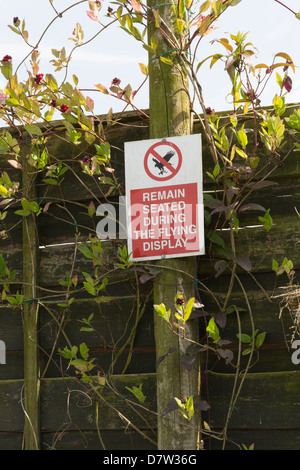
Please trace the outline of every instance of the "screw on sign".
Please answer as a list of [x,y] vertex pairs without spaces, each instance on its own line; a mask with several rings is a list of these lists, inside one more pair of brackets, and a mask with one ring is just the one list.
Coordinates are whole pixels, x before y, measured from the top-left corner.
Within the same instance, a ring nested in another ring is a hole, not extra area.
[[166,181],[172,178],[177,174],[181,167],[182,161],[182,154],[179,148],[172,142],[163,141],[155,144],[150,147],[146,153],[144,159],[144,167],[147,174],[151,179],[158,181]]

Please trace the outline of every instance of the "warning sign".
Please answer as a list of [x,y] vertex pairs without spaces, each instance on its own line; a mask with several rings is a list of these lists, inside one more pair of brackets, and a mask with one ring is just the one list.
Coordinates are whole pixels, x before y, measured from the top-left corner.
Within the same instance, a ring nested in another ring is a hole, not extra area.
[[202,181],[201,135],[177,137],[125,143],[125,166],[127,221],[128,251],[131,255],[132,261],[189,256],[204,254],[204,235]]
[[182,160],[182,155],[180,149],[176,145],[171,142],[158,142],[150,147],[146,153],[144,159],[144,167],[146,172],[151,179],[158,181],[165,181],[169,180],[175,176],[181,168]]

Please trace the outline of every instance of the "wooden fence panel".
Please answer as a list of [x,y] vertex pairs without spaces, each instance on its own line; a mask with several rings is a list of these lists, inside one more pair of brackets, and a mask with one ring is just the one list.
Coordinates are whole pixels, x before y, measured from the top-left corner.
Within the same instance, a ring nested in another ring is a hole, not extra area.
[[[124,195],[124,142],[148,138],[148,124],[129,112],[124,122],[111,128],[108,137],[112,146],[112,159],[116,166],[116,175],[121,186],[104,199],[108,186],[81,175],[81,165],[71,147],[60,141],[54,141],[50,153],[70,166],[58,191],[54,186],[47,190],[42,180],[37,181],[38,200],[43,207],[51,201],[50,207],[36,218],[39,237],[38,278],[40,304],[39,315],[39,355],[41,371],[41,448],[46,449],[101,449],[101,439],[107,449],[154,449],[156,440],[155,359],[151,281],[139,285],[138,298],[135,281],[144,273],[117,269],[118,253],[115,242],[103,241],[102,265],[98,267],[98,275],[110,278],[99,304],[84,288],[84,272],[94,272],[93,263],[78,250],[78,243],[83,243],[90,232],[95,235],[99,216],[88,216],[88,206],[92,201],[96,209],[104,200],[118,209],[120,195]],[[297,274],[300,268],[300,221],[294,208],[300,209],[300,176],[299,153],[294,153],[269,178],[275,185],[253,192],[246,202],[259,204],[270,210],[274,223],[271,232],[261,230],[257,212],[247,211],[241,214],[237,245],[237,251],[251,259],[252,269],[248,275],[240,268],[238,274],[251,305],[255,327],[266,332],[266,340],[247,375],[238,400],[235,404],[227,432],[229,441],[225,448],[236,448],[235,442],[249,446],[253,441],[257,449],[300,449],[299,390],[299,366],[292,363],[287,343],[290,338],[291,319],[286,311],[279,319],[279,303],[271,298],[287,280],[281,276],[277,278],[272,269],[273,258],[281,263],[284,256],[292,260]],[[4,339],[7,347],[7,362],[0,366],[0,449],[20,449],[23,445],[24,413],[22,408],[24,368],[23,318],[20,308],[1,305],[0,339]],[[203,412],[203,418],[214,429],[222,429],[229,408],[235,371],[213,354],[203,355],[202,382],[202,397],[210,403],[211,409]],[[76,379],[74,370],[67,369],[67,362],[58,353],[58,348],[64,348],[70,340],[70,344],[86,343],[94,360],[104,372],[110,371],[112,359],[116,359],[111,379],[116,386],[117,394],[106,388],[103,396],[114,409],[102,403],[99,408],[97,422],[96,401],[86,397],[84,384]],[[213,291],[220,302],[226,298],[230,275],[226,272],[216,278],[215,259],[211,259],[207,242],[207,254],[199,259],[198,292],[208,315],[219,313],[209,291]],[[22,287],[22,219],[15,214],[16,207],[11,206],[0,230],[8,230],[8,238],[0,240],[0,250],[9,268],[16,270],[14,293]],[[56,304],[62,302],[58,292],[64,290],[59,283],[71,269],[79,279],[73,295],[75,299],[68,311]],[[220,329],[222,336],[230,341],[235,360],[238,353],[236,314],[227,315],[225,327]],[[138,413],[140,405],[126,387],[141,385],[146,396],[145,407],[150,409],[143,421]],[[205,193],[213,196],[219,188],[214,186],[205,171],[212,171],[212,163],[204,142],[204,169]],[[236,281],[230,304],[245,307],[245,295]],[[252,325],[247,311],[240,314],[242,332],[250,335]],[[93,313],[96,332],[80,331],[83,320]],[[21,172],[9,166],[1,155],[1,168],[9,172],[12,179],[21,179]],[[205,448],[221,448],[220,442],[203,435]],[[118,416],[118,411],[133,422],[133,427]],[[241,370],[248,364],[246,355],[241,362]],[[204,333],[207,318],[203,316],[201,326]],[[78,192],[79,175],[84,184]],[[130,336],[136,322],[137,328],[135,336]],[[197,121],[194,131],[201,132]],[[223,232],[225,243],[229,232]],[[145,298],[147,307],[141,312]],[[134,425],[145,434],[140,434]]]

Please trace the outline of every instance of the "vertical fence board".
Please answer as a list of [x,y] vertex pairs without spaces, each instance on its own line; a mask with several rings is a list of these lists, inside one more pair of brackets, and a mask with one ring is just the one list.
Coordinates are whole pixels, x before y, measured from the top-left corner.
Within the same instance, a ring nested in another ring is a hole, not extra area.
[[[24,388],[25,422],[24,437],[26,450],[39,450],[39,374],[37,325],[38,321],[38,307],[36,287],[37,283],[37,264],[38,242],[38,236],[35,223],[35,216],[32,214],[23,218],[23,281],[24,285],[23,289],[24,299],[23,315],[24,327]],[[36,197],[35,174],[33,168],[29,166],[28,162],[24,158],[23,171],[23,187],[24,197],[29,201],[34,201]]]

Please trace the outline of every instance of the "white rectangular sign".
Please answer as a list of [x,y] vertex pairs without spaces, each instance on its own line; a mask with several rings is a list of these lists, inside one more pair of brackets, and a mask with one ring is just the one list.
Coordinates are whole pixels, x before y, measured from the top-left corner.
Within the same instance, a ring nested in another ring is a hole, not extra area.
[[171,137],[163,139],[155,139],[125,143],[125,178],[128,251],[131,255],[131,259],[137,261],[200,255],[205,253],[202,168],[202,153],[201,134],[195,135]]

